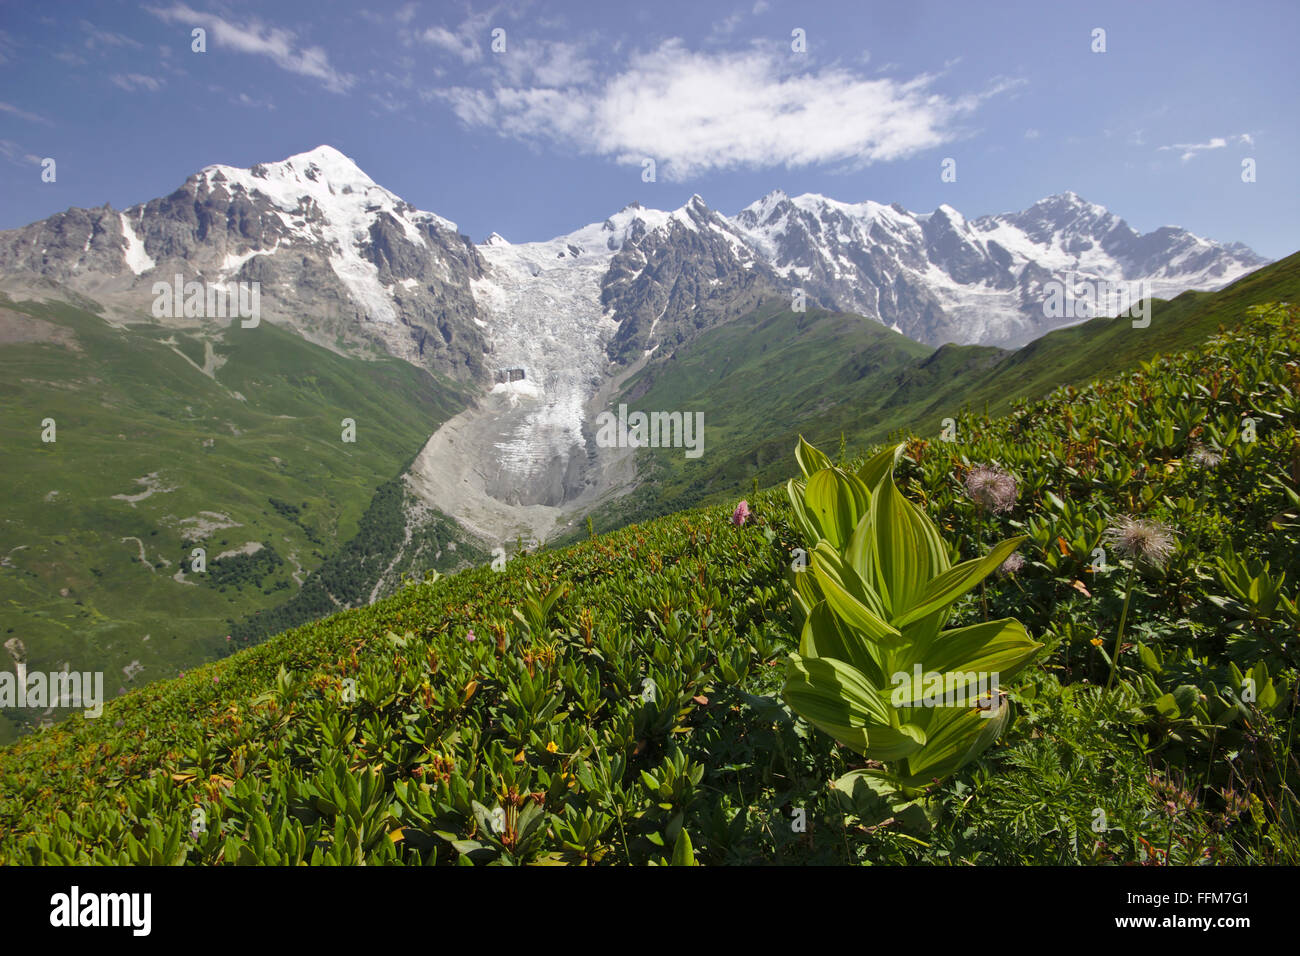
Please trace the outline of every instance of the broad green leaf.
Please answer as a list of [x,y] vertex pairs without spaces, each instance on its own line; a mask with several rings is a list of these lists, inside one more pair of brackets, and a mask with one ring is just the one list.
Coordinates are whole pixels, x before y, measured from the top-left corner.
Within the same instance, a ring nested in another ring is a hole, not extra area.
[[678,833],[673,852],[670,866],[698,866],[693,851],[693,845],[684,826]]
[[976,671],[998,675],[999,683],[1004,683],[1017,674],[1043,645],[1032,640],[1019,620],[1007,618],[943,631],[920,655],[908,656],[904,650],[903,664],[908,667],[919,663],[925,672]]
[[821,530],[821,535],[837,549],[842,548],[849,540],[867,508],[869,496],[859,479],[836,468],[830,467],[817,472],[808,480],[804,500],[805,510]]
[[872,759],[883,761],[894,761],[901,760],[922,752],[926,741],[924,733],[919,727],[910,724],[895,728],[888,726],[872,726],[865,729],[866,747],[860,752]]
[[863,582],[871,582],[875,581],[873,549],[874,537],[874,526],[870,520],[861,520],[843,550],[843,556],[849,565]]
[[928,582],[911,606],[892,620],[900,627],[920,619],[937,610],[951,604],[995,570],[1027,536],[1020,536],[998,543],[987,556],[966,561],[952,567]]
[[791,574],[794,580],[793,592],[805,616],[819,603],[824,600],[817,586],[815,575],[807,566],[804,571],[798,572],[792,571]]
[[893,645],[901,638],[901,633],[850,592],[838,572],[849,570],[834,565],[837,556],[827,554],[828,547],[823,541],[813,553],[811,563],[819,585],[830,607],[844,623],[863,632],[869,639]]
[[873,579],[885,610],[892,622],[903,611],[912,607],[930,580],[948,569],[947,549],[932,522],[898,491],[891,475],[887,475],[876,488],[871,500],[867,519],[872,529],[872,550],[871,567]]
[[880,686],[884,683],[874,646],[851,631],[841,627],[838,619],[823,600],[812,609],[803,627],[799,647],[799,654],[808,658],[832,658],[849,664],[864,674],[873,684]]
[[891,711],[878,691],[862,673],[848,664],[831,658],[807,658],[792,653],[787,662],[785,684],[781,693],[792,710],[841,739],[835,732],[841,729],[850,738],[860,735],[868,725],[890,726]]
[[787,484],[787,493],[792,506],[796,525],[803,535],[803,540],[811,546],[821,537],[820,530],[807,513],[804,502],[806,489],[805,482],[792,479]]
[[894,446],[886,448],[874,455],[858,469],[857,475],[872,493],[876,487],[884,476],[891,473],[893,468],[901,454],[904,446],[899,444]]
[[985,717],[986,712],[979,709],[937,708],[922,709],[933,716],[927,723],[927,746],[908,759],[908,769],[916,785],[933,778],[944,778],[971,760],[993,743],[1006,727],[1010,717],[1010,706],[1004,703]]
[[943,624],[951,612],[951,608],[944,608],[928,616],[899,628],[902,635],[901,645],[904,656],[898,656],[894,663],[898,666],[909,665],[914,661],[923,660],[927,649],[938,639]]
[[967,670],[936,671],[923,670],[918,674],[914,666],[891,675],[888,682],[890,686],[888,698],[890,706],[902,711],[926,710],[942,708],[968,708],[977,705],[981,699],[988,699],[992,690],[992,673],[987,671]]
[[812,554],[819,555],[824,571],[832,575],[838,584],[879,618],[884,619],[884,610],[879,596],[875,591],[844,558],[841,552],[824,540],[819,541]]
[[922,834],[928,833],[933,828],[922,800],[911,798],[902,792],[895,781],[880,770],[862,769],[851,771],[835,780],[832,785],[832,795],[843,811],[857,817],[865,824],[878,824],[891,817],[905,831]]
[[810,444],[800,435],[795,452],[796,460],[805,478],[810,478],[815,473],[832,466],[831,460],[823,453]]
[[1153,703],[1158,714],[1167,718],[1174,719],[1180,717],[1180,710],[1172,694],[1165,693]]

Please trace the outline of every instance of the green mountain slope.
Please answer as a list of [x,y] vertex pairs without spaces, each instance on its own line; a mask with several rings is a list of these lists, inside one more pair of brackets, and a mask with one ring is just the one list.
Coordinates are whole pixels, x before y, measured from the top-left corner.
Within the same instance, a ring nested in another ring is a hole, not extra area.
[[[185,333],[145,324],[120,329],[74,306],[6,302],[0,306],[0,444],[4,457],[7,494],[0,504],[0,631],[33,670],[49,670],[68,662],[77,669],[106,671],[106,693],[168,675],[228,651],[229,622],[283,604],[321,563],[354,537],[377,489],[398,474],[440,423],[465,405],[463,390],[396,359],[347,359],[271,325]],[[12,739],[14,716],[28,724],[42,714],[0,716],[0,740]],[[188,573],[194,547],[206,548],[207,573]],[[355,420],[356,443],[342,442],[344,418]],[[46,419],[54,420],[54,442],[41,441]],[[447,551],[437,567],[457,567],[455,552]]]
[[705,333],[666,358],[654,361],[629,381],[613,404],[626,403],[631,410],[704,410],[705,454],[688,461],[680,450],[644,449],[637,453],[642,486],[627,497],[592,512],[594,526],[603,529],[747,492],[755,478],[763,487],[793,473],[788,451],[799,433],[833,451],[843,433],[854,441],[853,451],[903,429],[938,436],[943,418],[954,418],[965,408],[999,414],[1019,398],[1037,398],[1062,385],[1077,385],[1130,368],[1156,354],[1191,347],[1221,326],[1239,322],[1249,306],[1270,301],[1300,301],[1300,252],[1248,275],[1217,293],[1187,292],[1171,301],[1154,300],[1149,328],[1133,328],[1131,318],[1101,318],[1051,333],[1013,352],[982,346],[947,345],[931,350],[859,317],[814,311],[795,313],[769,306]]
[[[1294,720],[1300,560],[1300,309],[1275,309],[1241,319],[1198,347],[1080,390],[1061,389],[1000,419],[958,413],[956,444],[911,439],[895,471],[901,493],[927,511],[954,560],[985,554],[987,542],[1024,534],[1021,568],[997,574],[956,603],[952,627],[1014,615],[1044,648],[1011,687],[1013,718],[998,744],[908,805],[831,785],[865,762],[791,714],[781,701],[782,661],[799,639],[790,597],[792,552],[803,545],[780,489],[754,495],[752,520],[734,526],[729,505],[673,515],[560,550],[514,558],[500,574],[481,566],[297,629],[173,680],[134,690],[95,719],[76,718],[0,751],[0,863],[666,863],[685,831],[700,863],[1173,864],[1300,862]],[[1177,542],[1168,561],[1131,573],[1102,532],[1131,512],[1172,526]],[[961,489],[972,463],[1009,467],[1019,480],[1013,510],[997,516],[978,511]],[[1128,623],[1113,693],[1101,696],[1121,615]],[[1259,419],[1251,435],[1242,428],[1243,408]]]
[[778,474],[788,467],[788,449],[770,441],[774,427],[783,430],[823,417],[834,402],[874,403],[882,386],[929,353],[931,349],[859,316],[815,310],[797,313],[769,304],[700,336],[665,360],[652,364],[630,380],[610,407],[626,402],[630,409],[702,412],[705,434],[702,456],[691,461],[681,449],[639,452],[639,488],[626,498],[613,502],[597,513],[600,527],[685,508],[718,493],[728,493],[749,482],[755,463]]
[[1129,369],[1154,355],[1189,348],[1221,327],[1235,328],[1245,321],[1248,307],[1268,302],[1300,302],[1300,252],[1262,268],[1215,292],[1188,291],[1171,300],[1154,300],[1150,328],[1134,329],[1130,318],[1100,318],[1053,332],[1005,356],[983,376],[960,386],[970,392],[969,407],[981,410],[987,403],[990,413],[1004,412],[1017,397],[1036,398],[1061,385],[1076,385]]

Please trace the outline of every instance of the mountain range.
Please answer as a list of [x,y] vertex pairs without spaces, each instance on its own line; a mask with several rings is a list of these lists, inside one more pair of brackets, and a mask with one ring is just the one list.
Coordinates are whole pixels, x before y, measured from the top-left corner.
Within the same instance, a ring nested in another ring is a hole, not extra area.
[[[1114,214],[1069,192],[1042,200],[1022,212],[968,219],[947,204],[924,214],[870,201],[850,204],[811,194],[791,198],[777,190],[728,218],[697,195],[671,213],[631,204],[609,218],[548,241],[513,244],[495,233],[476,245],[446,218],[417,209],[375,182],[337,149],[324,147],[248,169],[214,164],[191,176],[174,193],[123,210],[75,208],[0,236],[0,274],[11,291],[51,282],[91,298],[124,323],[151,316],[154,285],[180,275],[187,281],[259,283],[262,316],[345,356],[390,354],[472,388],[478,399],[434,434],[411,470],[414,484],[428,500],[486,538],[547,537],[566,515],[623,493],[635,479],[626,449],[597,448],[589,422],[618,384],[648,363],[665,360],[702,333],[775,301],[862,315],[922,344],[1020,345],[1078,317],[1046,315],[1045,285],[1078,279],[1140,283],[1154,296],[1221,287],[1266,262],[1243,245],[1216,243],[1171,226],[1140,235]],[[204,336],[225,319],[155,319]]]
[[[0,232],[0,271],[38,274],[126,308],[148,301],[139,293],[175,272],[209,281],[260,281],[268,315],[327,345],[377,339],[391,353],[464,378],[491,373],[496,345],[516,331],[520,312],[540,304],[579,309],[559,317],[578,328],[603,323],[609,357],[621,361],[706,325],[758,283],[782,292],[803,289],[809,304],[870,317],[922,343],[1021,345],[1063,322],[1044,316],[1042,284],[1071,275],[1113,282],[1143,282],[1161,298],[1190,289],[1215,289],[1267,262],[1240,243],[1217,243],[1169,225],[1141,235],[1113,213],[1070,192],[1048,197],[1023,211],[968,219],[946,203],[927,214],[875,202],[844,203],[813,193],[792,198],[776,190],[730,217],[709,208],[698,194],[672,213],[630,204],[615,215],[552,240],[514,245],[495,233],[476,245],[438,214],[418,210],[374,181],[332,146],[246,169],[214,164],[194,174],[173,194],[122,210],[74,208],[22,228]],[[538,295],[517,286],[524,276],[542,288]],[[702,323],[683,314],[695,310],[711,316]]]

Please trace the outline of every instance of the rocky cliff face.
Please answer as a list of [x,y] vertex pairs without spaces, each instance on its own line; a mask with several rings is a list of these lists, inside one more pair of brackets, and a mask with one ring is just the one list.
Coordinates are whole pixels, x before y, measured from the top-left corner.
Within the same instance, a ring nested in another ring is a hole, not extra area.
[[[634,217],[610,262],[601,287],[601,303],[619,326],[608,348],[611,359],[624,364],[661,347],[667,352],[710,326],[748,311],[762,294],[772,294],[781,285],[778,277],[763,263],[728,219],[709,209],[698,195],[671,214],[648,213],[635,204],[622,211]],[[614,230],[612,221],[603,225]]]
[[175,275],[203,283],[259,282],[262,318],[289,325],[319,344],[347,349],[377,344],[394,354],[461,379],[482,377],[485,343],[468,283],[482,275],[483,262],[476,247],[446,219],[419,211],[376,184],[336,149],[322,147],[277,163],[261,164],[247,170],[224,166],[206,167],[169,195],[125,210],[70,210],[21,229],[0,233],[0,272],[35,273],[96,297],[126,314],[150,315],[155,282],[172,282]]
[[1143,283],[1153,295],[1168,297],[1189,289],[1215,289],[1267,262],[1240,244],[1218,244],[1170,226],[1141,236],[1108,210],[1068,192],[1045,199],[1024,211],[969,220],[947,204],[928,214],[914,214],[898,206],[868,202],[848,204],[809,194],[791,199],[778,190],[741,211],[732,221],[775,272],[823,306],[864,314],[924,343],[1021,345],[1070,320],[1044,313],[1045,283],[1073,276],[1098,282]]

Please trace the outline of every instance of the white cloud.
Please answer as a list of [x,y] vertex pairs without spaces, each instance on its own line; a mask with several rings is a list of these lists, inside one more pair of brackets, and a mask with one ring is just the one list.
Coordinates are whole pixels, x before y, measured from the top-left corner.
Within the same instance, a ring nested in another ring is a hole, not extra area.
[[12,163],[19,166],[30,165],[39,165],[43,162],[41,157],[29,152],[22,146],[14,141],[6,139],[0,139],[0,155]]
[[162,88],[164,82],[156,78],[145,75],[131,73],[129,74],[115,74],[110,77],[111,82],[124,90],[133,91],[142,89],[152,92],[156,92]]
[[1194,158],[1199,152],[1227,147],[1227,139],[1220,137],[1215,137],[1207,142],[1195,144],[1176,144],[1157,147],[1158,151],[1179,150],[1183,151],[1181,157],[1182,162],[1187,162]]
[[465,37],[439,26],[427,28],[419,34],[419,39],[430,45],[455,55],[464,62],[469,63],[479,60],[482,56],[482,50],[476,39]]
[[559,88],[536,85],[497,86],[490,89],[463,87],[432,91],[431,96],[446,101],[465,125],[495,128],[502,136],[567,145],[582,152],[611,157],[621,163],[639,165],[644,157],[654,158],[666,179],[682,179],[712,170],[845,163],[854,168],[910,156],[958,138],[960,120],[974,111],[982,100],[1014,84],[1001,83],[982,94],[951,98],[933,91],[934,76],[921,75],[907,81],[866,77],[837,66],[795,73],[789,59],[756,48],[713,54],[692,53],[680,40],[670,40],[651,52],[632,55],[625,69],[608,79]]
[[714,24],[713,33],[716,36],[724,36],[732,34],[741,24],[745,18],[744,12],[737,12],[726,17]]
[[725,41],[731,38],[744,24],[747,20],[761,15],[767,11],[768,5],[764,0],[760,0],[750,9],[737,8],[727,16],[722,17],[714,22],[705,42],[711,44]]
[[53,125],[50,121],[44,117],[21,109],[6,102],[0,102],[0,112],[6,113],[28,121],[40,123],[46,125]]
[[[440,26],[430,27],[416,33],[416,38],[424,43],[451,54],[467,64],[478,62],[484,57],[484,49],[490,39],[490,24],[496,8],[470,15],[454,30]],[[507,41],[507,51],[511,47]]]
[[216,15],[194,10],[181,2],[166,8],[147,8],[152,13],[167,22],[203,27],[207,31],[209,40],[217,46],[229,48],[238,52],[269,57],[277,65],[287,71],[319,80],[328,89],[334,92],[345,92],[355,83],[355,78],[332,67],[323,48],[318,46],[298,48],[296,34],[286,29],[264,25],[255,19],[244,25],[235,24]]
[[255,109],[264,109],[270,111],[274,111],[275,107],[273,102],[270,97],[253,97],[246,93],[240,92],[234,101],[240,105]]
[[1167,145],[1158,147],[1157,151],[1181,151],[1180,160],[1186,164],[1202,152],[1225,148],[1229,143],[1234,141],[1243,145],[1254,146],[1254,140],[1252,134],[1244,133],[1235,136],[1223,137],[1214,137],[1203,143],[1188,143]]
[[585,56],[582,46],[577,43],[561,41],[546,41],[526,38],[508,45],[506,51],[492,58],[492,64],[499,66],[508,84],[516,86],[530,83],[543,87],[561,87],[586,84],[596,76],[595,64]]
[[80,21],[82,28],[88,35],[84,45],[89,49],[95,49],[99,47],[126,47],[139,49],[143,46],[132,38],[119,33],[101,28],[86,20]]

